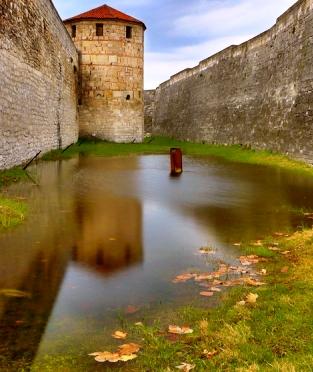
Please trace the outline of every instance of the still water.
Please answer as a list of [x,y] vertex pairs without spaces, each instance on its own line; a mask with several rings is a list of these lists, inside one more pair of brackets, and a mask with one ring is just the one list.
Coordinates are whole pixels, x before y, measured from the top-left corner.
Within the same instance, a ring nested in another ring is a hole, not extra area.
[[[0,356],[13,371],[20,365],[39,362],[45,355],[74,354],[81,355],[101,349],[109,342],[112,330],[119,329],[121,318],[138,321],[165,307],[175,307],[194,303],[200,306],[214,306],[214,299],[200,298],[192,284],[173,284],[172,280],[176,275],[189,269],[209,270],[215,269],[219,261],[234,264],[238,253],[235,242],[260,239],[276,231],[289,231],[308,223],[298,213],[299,209],[313,210],[312,179],[282,170],[266,167],[236,164],[210,158],[185,158],[185,171],[180,178],[169,177],[169,160],[167,156],[139,156],[111,158],[79,157],[70,160],[57,162],[41,162],[29,169],[39,182],[39,186],[28,183],[17,184],[6,190],[9,195],[27,199],[30,211],[27,221],[17,229],[0,235],[0,289],[18,289],[31,294],[26,298],[14,298],[0,297]],[[199,247],[208,245],[216,248],[216,255],[209,259],[197,254]]]

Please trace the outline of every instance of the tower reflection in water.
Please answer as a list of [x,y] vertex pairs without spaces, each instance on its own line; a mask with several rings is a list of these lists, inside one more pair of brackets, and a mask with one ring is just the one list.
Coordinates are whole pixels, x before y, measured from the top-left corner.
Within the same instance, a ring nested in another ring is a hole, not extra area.
[[102,273],[107,274],[111,272],[133,264],[142,261],[142,216],[141,207],[137,200],[110,198],[99,195],[91,203],[86,199],[80,199],[76,209],[78,224],[78,235],[77,244],[73,247],[72,257],[73,261],[86,265]]

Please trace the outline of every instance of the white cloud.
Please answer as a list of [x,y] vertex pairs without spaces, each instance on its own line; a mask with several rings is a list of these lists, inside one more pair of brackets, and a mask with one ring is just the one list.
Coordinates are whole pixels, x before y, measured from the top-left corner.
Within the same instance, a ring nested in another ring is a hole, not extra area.
[[292,0],[240,0],[235,3],[228,1],[218,5],[214,2],[214,6],[209,5],[205,11],[202,4],[201,9],[197,8],[193,11],[175,20],[171,31],[174,35],[204,37],[209,35],[226,34],[231,31],[236,33],[240,30],[245,30],[249,29],[257,32],[261,32],[270,27],[275,23],[276,18],[291,6],[296,1]]
[[187,45],[183,47],[173,49],[172,53],[145,53],[145,89],[154,89],[161,83],[170,78],[170,76],[175,74],[184,69],[196,66],[200,61],[224,49],[233,44],[239,44],[251,38],[253,36],[248,34],[246,35],[236,35],[218,38],[198,44],[192,45]]
[[[188,9],[188,14],[174,20],[173,26],[169,32],[173,37],[197,37],[204,40],[197,44],[187,44],[183,47],[173,48],[172,53],[146,53],[145,60],[145,85],[146,89],[152,89],[156,87],[161,83],[180,71],[189,67],[194,67],[202,60],[220,51],[233,44],[239,44],[248,40],[259,33],[274,25],[276,18],[289,8],[294,2],[294,0],[281,0],[277,1],[269,0],[240,0],[235,3],[229,0],[221,2],[214,1],[209,4],[204,0],[200,0],[196,7]],[[153,49],[151,45],[149,49]]]

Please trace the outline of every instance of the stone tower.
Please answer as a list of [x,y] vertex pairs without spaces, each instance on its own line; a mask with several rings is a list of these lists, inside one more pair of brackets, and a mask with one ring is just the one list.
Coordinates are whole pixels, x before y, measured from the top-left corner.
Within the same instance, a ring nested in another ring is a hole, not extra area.
[[79,124],[81,136],[94,136],[101,139],[117,142],[142,142],[144,133],[143,75],[144,53],[144,32],[146,28],[144,23],[106,5],[97,8],[63,21],[80,54],[79,89],[78,103],[79,107]]

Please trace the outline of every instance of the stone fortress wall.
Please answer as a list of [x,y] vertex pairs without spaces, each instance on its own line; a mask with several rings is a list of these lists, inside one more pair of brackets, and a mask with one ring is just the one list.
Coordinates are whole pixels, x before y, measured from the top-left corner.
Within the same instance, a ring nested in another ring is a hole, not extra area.
[[[70,34],[74,24],[76,28],[76,35],[73,40],[80,54],[80,59],[82,92],[79,102],[79,120],[80,132],[82,136],[91,135],[103,139],[118,142],[141,142],[144,134],[143,96],[144,29],[142,25],[110,20],[93,20],[77,21],[73,20],[65,23]],[[103,36],[96,36],[96,24],[101,24],[103,28]],[[131,38],[126,38],[125,33],[127,24],[131,29]]]
[[256,37],[238,46],[231,46],[217,54],[200,62],[195,68],[187,69],[173,76],[156,89],[154,102],[151,91],[146,93],[146,102],[145,119],[154,135],[164,135],[185,140],[221,144],[240,144],[259,149],[266,149],[288,154],[313,164],[313,0],[299,0],[279,18],[272,28]]
[[8,168],[19,164],[33,157],[39,151],[46,152],[52,149],[63,148],[77,140],[78,136],[77,109],[77,87],[78,53],[58,14],[50,0],[1,0],[0,9],[0,168]]

